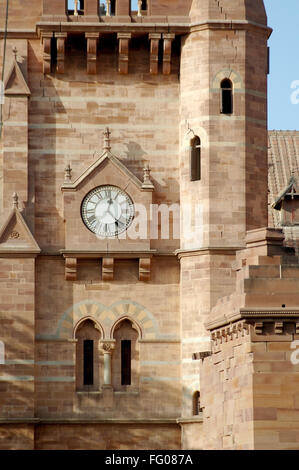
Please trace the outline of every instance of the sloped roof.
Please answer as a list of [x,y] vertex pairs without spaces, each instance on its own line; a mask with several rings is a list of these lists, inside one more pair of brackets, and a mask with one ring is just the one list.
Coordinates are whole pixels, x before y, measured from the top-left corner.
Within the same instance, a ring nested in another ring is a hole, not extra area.
[[269,226],[275,227],[279,226],[279,212],[272,207],[272,206],[279,198],[283,194],[288,191],[289,186],[291,182],[291,178],[294,177],[297,182],[299,181],[299,131],[277,131],[268,131],[268,174],[269,196]]

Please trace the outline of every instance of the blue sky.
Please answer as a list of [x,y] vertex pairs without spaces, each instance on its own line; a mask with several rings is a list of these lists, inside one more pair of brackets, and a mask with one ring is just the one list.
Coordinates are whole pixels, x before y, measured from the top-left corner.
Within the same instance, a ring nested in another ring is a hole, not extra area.
[[[269,41],[270,51],[270,72],[268,86],[269,129],[280,129],[299,130],[299,93],[296,94],[296,98],[297,104],[292,104],[291,97],[299,88],[299,0],[288,0],[284,2],[281,0],[264,0],[267,12],[269,26],[274,29]],[[296,81],[298,82],[293,84],[296,88],[292,89],[291,84]]]

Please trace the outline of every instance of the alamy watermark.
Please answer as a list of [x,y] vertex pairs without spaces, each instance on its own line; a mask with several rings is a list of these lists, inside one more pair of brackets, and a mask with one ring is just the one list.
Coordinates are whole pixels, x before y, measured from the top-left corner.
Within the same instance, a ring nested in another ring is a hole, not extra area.
[[291,103],[295,105],[298,104],[299,104],[299,80],[294,80],[291,84],[291,89],[295,89],[294,90],[291,94]]

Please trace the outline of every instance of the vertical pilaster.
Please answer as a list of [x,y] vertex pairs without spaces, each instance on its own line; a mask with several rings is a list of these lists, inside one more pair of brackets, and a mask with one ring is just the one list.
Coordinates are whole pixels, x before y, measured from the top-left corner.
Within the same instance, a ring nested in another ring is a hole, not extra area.
[[164,46],[163,53],[163,74],[166,75],[170,75],[171,71],[171,60],[172,42],[175,38],[175,34],[170,33],[166,33],[164,34],[163,35]]
[[99,33],[85,33],[85,36],[87,40],[87,73],[90,74],[96,74],[97,64],[97,46],[99,35]]
[[67,37],[67,33],[55,33],[55,37],[57,38],[57,64],[56,69],[57,73],[62,74],[64,73],[65,53],[65,41]]
[[151,33],[149,34],[150,46],[150,73],[154,75],[158,75],[158,62],[159,46],[159,42],[161,38],[161,34],[159,33]]
[[131,38],[131,33],[118,33],[117,37],[119,41],[119,61],[118,70],[120,74],[128,74],[129,66],[129,42]]

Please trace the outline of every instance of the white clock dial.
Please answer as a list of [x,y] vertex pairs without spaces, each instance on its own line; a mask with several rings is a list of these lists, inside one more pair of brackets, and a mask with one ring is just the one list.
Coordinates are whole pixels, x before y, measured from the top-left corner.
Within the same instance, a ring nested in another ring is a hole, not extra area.
[[81,210],[81,215],[84,223],[89,230],[102,237],[114,237],[123,232],[129,227],[134,217],[134,205],[129,195],[119,188],[114,186],[107,186],[109,185],[97,187],[86,195],[82,203]]

